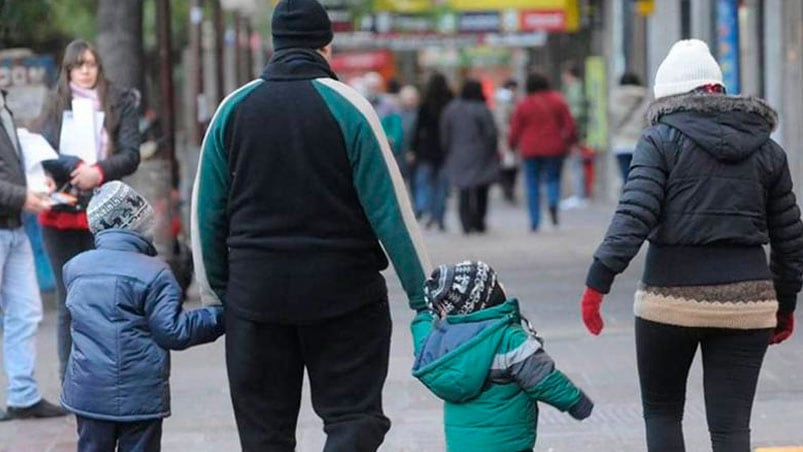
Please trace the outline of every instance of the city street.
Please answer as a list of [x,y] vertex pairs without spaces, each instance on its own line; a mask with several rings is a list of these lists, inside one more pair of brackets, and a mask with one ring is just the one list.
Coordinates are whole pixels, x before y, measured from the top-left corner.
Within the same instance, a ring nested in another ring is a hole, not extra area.
[[[590,337],[580,321],[579,302],[584,286],[585,273],[595,247],[601,238],[614,207],[611,203],[596,203],[584,209],[565,211],[559,230],[548,229],[536,234],[529,233],[524,207],[506,205],[494,190],[489,213],[489,233],[484,236],[464,236],[459,232],[454,210],[449,211],[448,233],[424,231],[433,264],[454,262],[465,259],[484,259],[496,269],[509,295],[519,298],[524,312],[545,340],[545,347],[561,369],[590,395],[597,405],[592,416],[583,423],[542,404],[536,452],[644,451],[644,444],[633,336],[632,297],[642,265],[641,255],[617,281],[603,305],[604,331],[600,337]],[[228,394],[223,353],[224,339],[213,344],[172,354],[172,415],[164,424],[163,451],[235,451],[240,449]],[[387,277],[391,293],[394,328],[390,373],[385,390],[386,412],[394,423],[381,450],[391,452],[413,451],[424,452],[444,450],[440,402],[410,375],[412,355],[408,323],[412,317],[394,274],[389,270]],[[752,422],[754,447],[803,446],[803,332],[799,331],[788,341],[769,350],[761,377]],[[54,420],[17,421],[0,424],[0,452],[75,450],[75,423],[71,417]],[[703,403],[701,370],[698,357],[690,378],[685,423],[687,450],[694,452],[709,450]],[[55,311],[50,305],[39,333],[38,377],[46,397],[54,402],[58,396],[57,358],[55,352]],[[320,422],[311,409],[306,391],[298,431],[299,452],[321,451],[324,440]],[[0,386],[5,388],[5,375],[1,375]]]

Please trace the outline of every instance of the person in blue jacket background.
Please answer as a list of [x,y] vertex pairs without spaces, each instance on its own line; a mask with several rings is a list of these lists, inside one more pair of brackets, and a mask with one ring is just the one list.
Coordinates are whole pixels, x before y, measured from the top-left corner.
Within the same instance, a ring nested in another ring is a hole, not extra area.
[[170,356],[168,350],[180,350],[215,340],[224,333],[223,308],[213,307],[183,312],[181,290],[167,264],[157,258],[151,235],[154,224],[152,208],[143,197],[122,182],[114,181],[100,186],[87,208],[89,228],[95,236],[96,249],[79,254],[65,265],[63,273],[67,296],[66,305],[72,317],[72,348],[64,379],[61,403],[69,411],[77,415],[78,451],[132,450],[141,451],[160,451],[162,419],[170,415],[170,392],[169,388]]

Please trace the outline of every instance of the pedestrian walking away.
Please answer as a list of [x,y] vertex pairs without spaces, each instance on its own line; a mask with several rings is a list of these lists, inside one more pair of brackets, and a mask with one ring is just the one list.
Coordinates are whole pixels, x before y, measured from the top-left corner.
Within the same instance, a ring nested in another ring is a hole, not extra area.
[[69,261],[64,268],[65,285],[68,289],[66,305],[71,315],[72,350],[64,379],[61,404],[77,416],[78,452],[98,452],[103,451],[156,452],[160,450],[163,418],[170,416],[170,350],[182,350],[194,345],[212,342],[223,333],[223,315],[221,307],[209,307],[187,312],[182,312],[182,292],[167,264],[158,258],[153,243],[154,211],[141,195],[122,182],[112,181],[101,186],[87,206],[88,225],[96,240],[96,249],[84,252]]
[[464,234],[486,232],[486,217],[488,206],[488,194],[490,185],[499,179],[499,159],[497,151],[498,133],[493,115],[489,109],[479,81],[472,79],[466,79],[459,97],[450,102],[444,110],[441,120],[441,144],[446,154],[445,173],[448,183],[459,191],[459,215]]
[[[750,452],[750,419],[759,374],[768,345],[782,342],[792,334],[797,295],[801,288],[803,265],[803,227],[784,150],[769,137],[778,122],[777,114],[763,100],[727,95],[720,68],[704,42],[692,39],[676,42],[656,72],[654,90],[656,101],[647,109],[650,126],[640,138],[617,210],[589,270],[582,305],[582,317],[591,334],[599,334],[603,326],[599,307],[615,276],[624,270],[646,239],[650,242],[634,305],[637,360],[649,452],[685,451],[682,424],[688,374],[697,348],[701,348],[706,414],[714,452]],[[763,246],[770,244],[769,265]]]
[[205,136],[193,193],[192,218],[193,254],[203,301],[226,306],[226,362],[230,390],[241,446],[244,451],[295,451],[296,433],[304,370],[308,373],[313,409],[322,419],[327,437],[324,451],[376,451],[391,425],[383,411],[382,391],[388,370],[391,324],[386,284],[380,272],[392,261],[413,310],[425,310],[423,287],[429,265],[404,183],[376,113],[364,97],[338,81],[330,66],[333,27],[323,6],[315,0],[282,0],[276,5],[271,22],[275,53],[260,77],[235,91],[219,107]]
[[[118,180],[133,173],[137,169],[140,159],[139,149],[140,141],[137,98],[134,92],[116,87],[105,78],[103,66],[96,49],[85,41],[75,40],[66,47],[56,88],[45,111],[41,134],[59,154],[59,159],[42,162],[45,169],[54,180],[60,191],[74,196],[77,202],[58,204],[40,216],[45,248],[54,272],[58,306],[57,345],[59,360],[59,376],[63,380],[71,348],[70,317],[65,305],[66,293],[62,272],[63,265],[75,256],[94,247],[94,239],[88,228],[85,210],[93,190],[104,182]],[[84,134],[77,129],[73,111],[78,106],[93,112],[95,120],[102,120],[104,126],[88,135],[95,137],[95,153],[87,152],[82,158],[75,155],[75,149],[62,149],[63,145],[76,141],[76,136]]]
[[567,104],[576,127],[577,141],[571,148],[567,157],[569,169],[572,195],[561,202],[561,207],[565,208],[586,207],[588,195],[583,150],[583,146],[586,140],[589,120],[589,101],[586,95],[582,66],[571,62],[561,73],[562,93]]
[[576,127],[566,103],[559,92],[551,90],[549,80],[542,73],[534,72],[528,76],[526,87],[528,96],[517,106],[512,119],[509,140],[510,148],[517,149],[524,161],[523,168],[527,192],[531,231],[538,231],[541,224],[541,188],[542,174],[546,175],[547,198],[550,217],[553,226],[558,226],[558,209],[563,163],[571,148],[578,141]]
[[499,182],[505,200],[512,204],[516,203],[515,189],[519,166],[519,159],[514,150],[510,148],[509,143],[510,124],[513,112],[518,103],[519,95],[519,84],[512,79],[505,82],[497,91],[495,95],[495,102],[494,115],[499,133],[498,142],[498,150],[500,157],[500,171]]
[[3,368],[7,376],[6,411],[0,410],[0,422],[18,418],[65,416],[65,412],[42,397],[34,374],[36,362],[36,333],[42,317],[42,306],[30,242],[23,229],[21,215],[23,211],[37,214],[51,208],[46,193],[36,193],[28,189],[24,167],[24,159],[13,117],[6,104],[6,94],[3,90],[0,94],[0,309],[2,317]]
[[642,85],[638,76],[632,73],[624,73],[620,79],[619,86],[615,87],[611,95],[612,99],[610,104],[611,144],[622,178],[623,184],[627,179],[634,151],[642,132],[647,127],[646,116],[646,110],[649,104],[647,100],[647,90]]
[[453,95],[444,76],[436,72],[431,75],[426,86],[423,102],[419,110],[412,143],[412,152],[415,168],[414,196],[416,217],[421,218],[426,217],[426,227],[437,225],[441,231],[445,230],[445,215],[448,190],[448,184],[443,166],[445,158],[445,151],[442,146],[440,124],[443,111],[452,99]]
[[580,420],[589,417],[593,408],[592,401],[561,372],[543,348],[543,341],[520,314],[518,300],[507,297],[494,271],[486,262],[467,261],[452,265],[440,265],[425,283],[425,292],[429,310],[419,314],[412,323],[416,359],[412,374],[421,381],[436,395],[445,401],[444,418],[447,452],[496,452],[531,451],[536,441],[536,428],[538,420],[538,402],[544,402]]

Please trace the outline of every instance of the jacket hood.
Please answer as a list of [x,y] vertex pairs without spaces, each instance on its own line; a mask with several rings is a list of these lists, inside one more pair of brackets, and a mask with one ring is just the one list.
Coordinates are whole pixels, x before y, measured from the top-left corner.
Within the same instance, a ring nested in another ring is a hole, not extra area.
[[337,80],[337,77],[324,57],[316,51],[311,49],[293,48],[284,50],[278,51],[272,56],[263,73],[262,78],[269,81],[280,81],[311,80],[319,78],[331,78]]
[[95,235],[95,244],[97,249],[104,249],[109,250],[135,252],[151,256],[156,256],[157,252],[152,242],[136,232],[119,229],[109,229],[100,232]]
[[751,97],[716,95],[683,94],[678,96],[671,96],[657,100],[648,108],[648,119],[652,125],[662,123],[677,129],[695,142],[701,147],[720,161],[740,161],[746,159],[765,144],[778,123],[777,113],[763,100]]
[[413,367],[413,375],[420,380],[439,397],[450,402],[461,403],[475,398],[482,392],[497,350],[503,337],[507,325],[521,321],[519,311],[518,300],[510,299],[503,304],[467,315],[450,316],[442,320],[437,320]]

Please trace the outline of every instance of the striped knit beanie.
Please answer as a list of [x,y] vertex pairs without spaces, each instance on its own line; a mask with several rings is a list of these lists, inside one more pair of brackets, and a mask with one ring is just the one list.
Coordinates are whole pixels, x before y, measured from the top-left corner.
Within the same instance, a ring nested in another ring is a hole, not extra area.
[[137,232],[149,238],[154,226],[154,212],[146,199],[125,183],[118,181],[112,181],[102,185],[94,194],[87,207],[87,214],[90,231],[94,234],[109,229],[122,229]]
[[424,293],[429,309],[438,315],[466,315],[493,306],[503,303],[507,297],[498,282],[496,274],[492,268],[486,263],[481,261],[465,261],[454,265],[442,265],[435,269],[424,285]]

